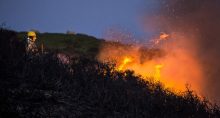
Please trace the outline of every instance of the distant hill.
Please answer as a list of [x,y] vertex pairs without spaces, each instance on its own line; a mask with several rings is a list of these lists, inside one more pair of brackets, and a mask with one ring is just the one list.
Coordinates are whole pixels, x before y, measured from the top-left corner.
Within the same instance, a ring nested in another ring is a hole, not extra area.
[[[73,34],[55,33],[37,33],[37,38],[38,40],[36,42],[39,48],[40,48],[41,44],[43,44],[45,49],[46,50],[57,51],[70,54],[74,52],[75,53],[84,55],[88,55],[88,57],[95,57],[99,50],[101,43],[105,41],[102,39],[98,39],[94,37],[83,34]],[[24,40],[27,36],[27,32],[19,32],[18,35],[18,39],[20,40]]]

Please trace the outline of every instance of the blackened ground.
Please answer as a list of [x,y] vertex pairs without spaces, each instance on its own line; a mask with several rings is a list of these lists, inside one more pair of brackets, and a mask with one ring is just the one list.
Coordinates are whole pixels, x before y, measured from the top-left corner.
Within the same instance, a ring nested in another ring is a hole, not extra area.
[[89,59],[82,57],[73,58],[68,66],[60,62],[55,53],[41,54],[25,55],[24,46],[21,42],[17,41],[16,32],[1,29],[0,34],[0,82],[0,117],[50,117],[75,117],[73,118],[82,117],[101,117],[99,118],[108,117],[128,117],[132,118],[139,117],[155,117],[159,118],[168,117],[197,117],[212,117],[220,117],[220,110],[218,106],[210,104],[207,100],[202,100],[189,89],[181,95],[177,95],[169,91],[164,89],[160,83],[155,83],[148,81],[143,81],[140,76],[135,76],[132,71],[120,72],[115,71],[114,64],[102,63],[95,60]]

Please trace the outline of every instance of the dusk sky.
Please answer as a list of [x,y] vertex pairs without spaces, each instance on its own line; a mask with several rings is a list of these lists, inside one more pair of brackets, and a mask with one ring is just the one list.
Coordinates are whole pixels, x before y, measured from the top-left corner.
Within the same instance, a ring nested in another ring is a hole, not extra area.
[[64,33],[68,30],[73,31],[77,33],[82,33],[98,37],[100,38],[103,37],[103,33],[107,30],[112,27],[119,27],[127,30],[137,35],[143,35],[144,33],[141,27],[140,18],[143,14],[147,14],[150,10],[155,9],[157,5],[154,0],[0,0],[0,24],[5,23],[8,28],[18,31],[27,31],[31,29],[36,29],[42,32],[62,32]]

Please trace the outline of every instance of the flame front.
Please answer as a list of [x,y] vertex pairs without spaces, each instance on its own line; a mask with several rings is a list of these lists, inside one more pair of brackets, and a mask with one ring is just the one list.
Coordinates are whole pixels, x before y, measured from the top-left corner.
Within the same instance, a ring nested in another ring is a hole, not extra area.
[[124,59],[123,57],[122,63],[117,66],[117,70],[120,71],[124,71],[128,69],[131,69],[136,71],[136,73],[141,74],[143,77],[148,78],[154,78],[156,82],[157,81],[160,81],[161,77],[161,70],[163,67],[163,65],[161,64],[153,64],[153,67],[152,64],[147,65],[149,66],[145,65],[144,65],[145,67],[143,68],[143,67],[139,69],[144,69],[142,71],[144,72],[140,72],[138,69],[134,69],[137,68],[134,66],[137,66],[137,61],[132,59],[131,57],[125,57]]
[[125,67],[128,63],[132,62],[132,59],[130,57],[125,57],[123,60],[121,66],[120,64],[118,68],[117,69],[117,70],[121,71],[126,68]]
[[[142,50],[142,47],[138,45],[128,46],[113,44],[104,44],[101,51],[99,55],[99,61],[110,60],[114,60],[116,63],[116,70],[120,71],[124,71],[128,69],[133,70],[136,74],[141,75],[144,79],[148,80],[149,79],[163,83],[166,88],[171,88],[176,91],[184,91],[186,87],[186,84],[190,84],[192,86],[191,90],[192,89],[199,93],[202,79],[203,75],[202,76],[201,68],[193,53],[193,49],[195,46],[191,44],[185,43],[185,39],[190,40],[190,37],[186,37],[178,34],[169,34],[161,33],[159,41],[160,45],[158,43],[153,45],[159,45],[157,50],[149,49],[149,48]],[[161,54],[164,50],[165,55]],[[172,40],[173,37],[176,40]],[[156,47],[158,46],[153,46]]]

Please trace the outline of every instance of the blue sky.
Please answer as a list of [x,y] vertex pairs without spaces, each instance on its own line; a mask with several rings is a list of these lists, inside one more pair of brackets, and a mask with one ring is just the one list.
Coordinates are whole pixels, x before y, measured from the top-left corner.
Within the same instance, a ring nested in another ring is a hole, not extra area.
[[143,35],[144,33],[141,28],[141,24],[139,21],[139,19],[143,13],[148,13],[148,11],[157,6],[154,0],[0,0],[0,23],[6,23],[6,26],[13,30],[20,31],[27,31],[31,29],[36,29],[42,32],[65,32],[68,30],[73,31],[79,33],[83,33],[94,36],[99,37],[103,37],[103,33],[109,28],[117,26],[125,29],[137,35]]

